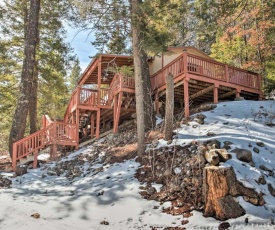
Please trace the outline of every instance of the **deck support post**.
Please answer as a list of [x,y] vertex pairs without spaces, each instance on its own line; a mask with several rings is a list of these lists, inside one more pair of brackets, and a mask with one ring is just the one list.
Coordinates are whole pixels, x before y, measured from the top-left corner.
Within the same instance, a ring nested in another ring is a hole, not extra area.
[[117,104],[117,108],[115,112],[116,116],[115,114],[114,124],[114,128],[113,132],[116,133],[118,132],[118,127],[120,116],[121,107],[122,103],[122,92],[120,92],[118,98]]
[[235,97],[238,98],[240,97],[240,92],[242,91],[238,88],[236,89],[236,93]]
[[190,115],[189,100],[189,83],[187,79],[185,78],[183,82],[184,82],[184,105],[185,117],[189,117]]
[[52,146],[51,144],[50,151],[50,158],[54,160],[56,159],[57,153],[57,144],[53,144]]
[[38,150],[35,150],[34,153],[34,158],[33,165],[33,169],[36,169],[37,167],[38,154]]
[[158,93],[156,93],[155,98],[155,103],[154,101],[155,106],[155,110],[157,115],[160,114],[159,111],[159,97]]
[[94,132],[95,120],[94,113],[92,113],[91,116],[91,140],[94,136]]
[[77,146],[76,144],[76,149],[78,149],[79,141],[79,129],[80,117],[80,113],[79,109],[76,109],[76,142]]
[[97,112],[96,127],[96,139],[99,139],[100,131],[100,109],[98,109]]
[[17,150],[15,143],[13,145],[12,152],[13,150],[12,157],[12,167],[14,172],[16,172],[17,166],[17,162],[16,157],[17,159],[17,154],[16,150]]
[[102,57],[99,58],[98,67],[98,87],[97,92],[98,90],[97,94],[97,98],[98,108],[101,104],[101,81],[102,69],[101,71],[102,65]]
[[118,102],[118,98],[117,97],[119,96],[115,95],[114,96],[114,108],[113,123],[113,132],[116,133],[116,127],[115,126],[116,122],[114,121],[116,121],[117,113]]
[[213,90],[214,98],[214,103],[216,103],[217,105],[218,101],[218,87],[216,84]]

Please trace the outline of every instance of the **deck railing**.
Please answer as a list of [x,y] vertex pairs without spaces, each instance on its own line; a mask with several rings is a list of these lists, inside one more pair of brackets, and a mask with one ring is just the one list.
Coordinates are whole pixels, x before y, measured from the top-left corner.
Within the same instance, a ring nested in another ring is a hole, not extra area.
[[56,121],[48,128],[50,143],[53,144],[58,144],[58,141],[65,141],[76,142],[76,134],[77,136],[76,128],[76,124],[66,123],[58,121]]
[[225,66],[225,64],[214,61],[211,61],[207,59],[203,58],[190,54],[188,54],[187,57],[187,61],[188,65],[187,67],[188,73],[192,73],[198,75],[202,75],[209,78],[216,79],[222,81],[226,81]]
[[108,89],[100,89],[99,92],[100,96],[99,101],[100,99],[100,105],[105,105],[107,106],[111,104],[111,102],[110,89],[106,88]]
[[252,88],[259,89],[260,89],[260,86],[261,80],[260,76],[254,73],[230,66],[229,68],[228,66],[228,75],[229,77],[228,82],[236,84],[241,85]]
[[79,103],[76,104],[77,107],[77,105],[96,106],[97,104],[97,92],[96,92],[93,90],[85,88],[80,88],[78,89],[79,97]]
[[154,90],[166,84],[166,76],[170,73],[172,74],[174,78],[175,78],[184,72],[184,66],[183,55],[181,55],[178,57],[163,68],[151,76],[151,86],[153,90]]
[[121,75],[117,73],[118,74],[115,74],[112,81],[110,85],[110,97],[114,97],[113,96],[117,90],[119,90],[121,87]]
[[122,76],[121,75],[121,79],[122,83],[121,82],[122,88],[127,88],[134,89],[135,87],[135,82],[134,77]]
[[255,89],[260,90],[261,86],[261,76],[255,73],[238,68],[231,66],[212,60],[211,60],[191,54],[184,53],[171,62],[165,66],[160,70],[151,76],[151,85],[153,90],[157,89],[166,84],[166,77],[170,72],[175,78],[184,73],[187,74],[192,74],[212,79],[235,84],[238,85]]

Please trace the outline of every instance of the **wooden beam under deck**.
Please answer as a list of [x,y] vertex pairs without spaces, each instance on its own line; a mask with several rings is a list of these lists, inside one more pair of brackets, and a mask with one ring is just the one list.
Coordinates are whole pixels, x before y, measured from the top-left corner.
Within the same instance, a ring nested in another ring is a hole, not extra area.
[[190,100],[195,99],[195,98],[200,96],[206,93],[207,93],[215,88],[215,87],[216,86],[212,85],[208,87],[190,96]]

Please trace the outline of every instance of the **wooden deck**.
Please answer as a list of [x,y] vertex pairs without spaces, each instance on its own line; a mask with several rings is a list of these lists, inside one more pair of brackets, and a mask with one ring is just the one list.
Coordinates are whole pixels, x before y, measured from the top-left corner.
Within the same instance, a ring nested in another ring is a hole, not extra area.
[[[49,117],[43,116],[41,130],[13,144],[13,169],[16,170],[17,161],[31,154],[34,155],[34,168],[37,164],[37,156],[39,151],[47,146],[52,146],[52,157],[54,157],[58,145],[71,146],[78,147],[80,137],[99,138],[100,131],[112,128],[115,134],[118,130],[119,122],[135,113],[135,85],[134,78],[130,77],[125,77],[118,73],[109,72],[110,67],[114,67],[127,65],[129,66],[133,65],[133,61],[130,56],[108,55],[102,55],[92,61],[79,80],[79,85],[72,94],[65,113],[63,121],[51,121]],[[189,116],[190,105],[206,102],[211,102],[216,103],[220,100],[231,100],[237,97],[243,97],[246,99],[259,99],[262,97],[261,84],[261,76],[255,73],[244,70],[186,52],[184,52],[151,76],[152,96],[155,102],[156,112],[159,113],[160,109],[161,101],[165,101],[166,82],[165,81],[167,74],[171,73],[174,77],[175,99],[175,103],[184,109],[185,117]],[[93,89],[84,86],[93,84]]]

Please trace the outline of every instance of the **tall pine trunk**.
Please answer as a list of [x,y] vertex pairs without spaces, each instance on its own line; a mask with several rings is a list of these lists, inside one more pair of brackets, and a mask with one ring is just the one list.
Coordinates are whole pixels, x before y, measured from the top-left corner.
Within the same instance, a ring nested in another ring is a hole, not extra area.
[[173,76],[170,72],[166,77],[166,98],[165,117],[165,121],[164,132],[165,140],[171,140],[173,135],[173,127],[174,109],[174,85]]
[[132,16],[132,34],[133,50],[134,64],[135,86],[136,103],[137,119],[137,128],[138,150],[138,155],[140,156],[144,153],[145,149],[145,132],[154,127],[155,123],[153,108],[153,104],[151,98],[151,87],[149,69],[147,61],[147,56],[142,46],[142,26],[145,24],[142,18],[139,14],[139,7],[142,2],[141,0],[130,0],[131,4]]
[[9,152],[12,157],[12,147],[13,143],[23,138],[25,131],[30,99],[30,94],[32,86],[32,83],[35,66],[36,58],[35,60],[36,47],[38,42],[37,40],[39,31],[38,27],[40,7],[40,0],[30,0],[30,5],[27,30],[25,40],[24,57],[22,70],[19,96],[17,104],[13,118],[12,127],[10,132],[9,141]]
[[34,71],[31,88],[31,92],[29,104],[29,118],[30,130],[30,134],[31,134],[37,131],[37,100],[38,82],[38,62],[36,61],[35,69]]

